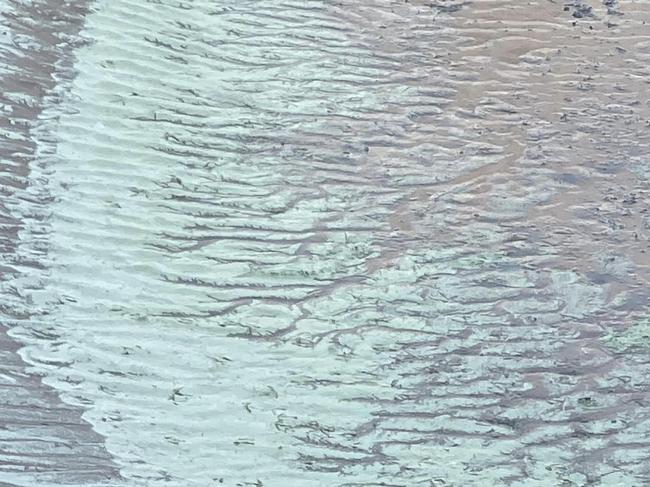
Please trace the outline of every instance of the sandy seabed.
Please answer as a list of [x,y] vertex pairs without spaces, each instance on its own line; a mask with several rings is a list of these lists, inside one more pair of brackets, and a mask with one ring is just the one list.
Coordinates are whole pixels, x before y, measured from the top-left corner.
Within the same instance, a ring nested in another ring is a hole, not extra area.
[[650,361],[649,158],[650,2],[627,0],[553,2],[549,0],[404,1],[376,0],[108,1],[0,0],[2,115],[0,147],[0,486],[255,486],[264,487],[563,486],[650,486]]

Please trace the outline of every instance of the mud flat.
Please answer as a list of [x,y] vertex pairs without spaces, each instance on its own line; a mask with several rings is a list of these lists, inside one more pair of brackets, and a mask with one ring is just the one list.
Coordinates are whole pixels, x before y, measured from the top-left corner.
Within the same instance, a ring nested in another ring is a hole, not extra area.
[[15,254],[36,264],[34,274],[8,280],[15,308],[9,334],[23,345],[21,357],[70,408],[85,410],[84,417],[102,437],[126,485],[159,486],[543,486],[642,486],[650,483],[650,364],[648,359],[650,110],[645,94],[650,74],[650,4],[634,1],[341,1],[111,1],[94,2],[82,35],[92,41],[75,49],[75,75],[58,104],[43,110],[37,135],[45,140],[29,164],[29,185],[16,189],[12,210],[21,216]]
[[[83,409],[73,407],[61,401],[54,389],[41,381],[19,354],[20,344],[8,334],[12,321],[36,318],[30,299],[23,294],[22,284],[29,288],[38,285],[38,277],[46,266],[41,260],[47,244],[36,235],[30,245],[35,251],[29,255],[22,251],[19,235],[25,230],[25,222],[16,206],[33,182],[30,168],[38,151],[34,130],[45,105],[56,103],[56,87],[72,77],[72,50],[79,42],[78,34],[87,10],[85,2],[68,3],[57,1],[25,2],[0,2],[0,26],[2,38],[0,42],[0,103],[2,108],[0,144],[0,293],[2,300],[0,307],[0,480],[1,486],[66,485],[88,485],[106,479],[119,479],[118,471],[103,445],[103,439],[82,417]],[[55,341],[59,338],[50,327],[42,327],[37,333],[43,339]],[[29,201],[36,206],[47,207],[48,199],[41,194]]]

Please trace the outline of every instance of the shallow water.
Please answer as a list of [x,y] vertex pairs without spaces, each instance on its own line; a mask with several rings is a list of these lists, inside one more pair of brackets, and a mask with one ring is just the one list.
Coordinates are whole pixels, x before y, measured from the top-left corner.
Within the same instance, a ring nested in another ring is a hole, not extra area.
[[649,337],[648,183],[650,6],[638,1],[574,2],[480,0],[475,2],[319,1],[111,1],[92,2],[82,32],[64,40],[74,56],[74,72],[48,87],[37,114],[24,123],[32,148],[24,183],[5,192],[7,213],[17,222],[4,261],[15,270],[3,280],[4,320],[28,368],[104,438],[106,481],[10,468],[0,459],[0,480],[15,485],[271,486],[560,485],[640,486],[650,484]]

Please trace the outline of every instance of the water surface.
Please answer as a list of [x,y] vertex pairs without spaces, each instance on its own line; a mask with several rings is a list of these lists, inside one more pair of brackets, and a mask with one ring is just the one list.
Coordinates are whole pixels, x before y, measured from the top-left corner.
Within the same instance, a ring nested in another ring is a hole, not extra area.
[[[8,261],[39,263],[21,267],[4,288],[12,301],[5,320],[25,362],[99,433],[120,474],[96,485],[197,486],[414,486],[418,485],[641,486],[650,483],[648,322],[648,129],[650,110],[646,98],[650,56],[650,7],[640,1],[572,2],[483,0],[474,2],[320,1],[111,1],[92,2],[80,36],[89,42],[73,46],[75,75],[58,84],[59,98],[47,101],[27,132],[35,145],[26,185],[10,192],[8,210],[20,223]],[[0,479],[16,485],[47,485],[50,480],[0,465]]]

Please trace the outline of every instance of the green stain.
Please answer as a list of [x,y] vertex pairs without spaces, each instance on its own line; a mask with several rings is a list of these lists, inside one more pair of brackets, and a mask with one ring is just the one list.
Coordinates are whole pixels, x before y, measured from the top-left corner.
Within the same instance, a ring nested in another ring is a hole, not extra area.
[[609,347],[619,352],[624,352],[642,349],[650,348],[650,319],[644,318],[626,328],[610,332],[604,341]]

